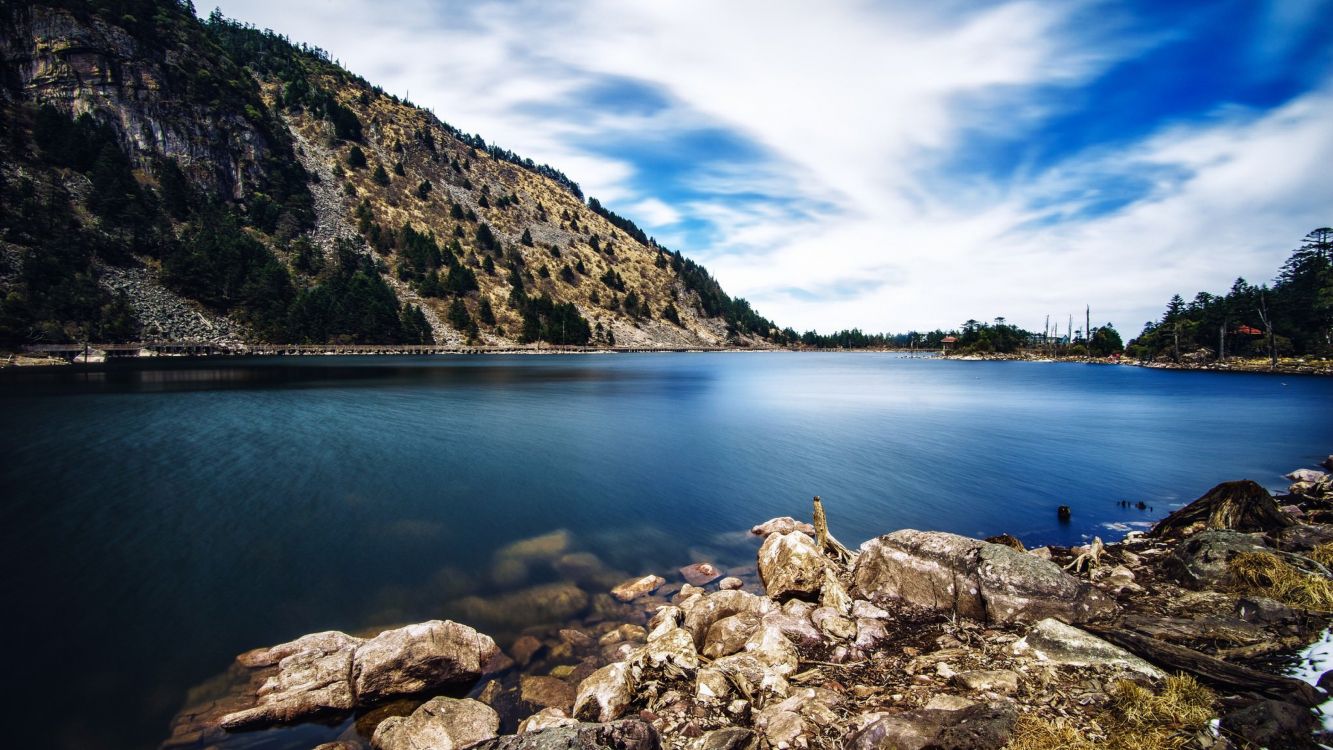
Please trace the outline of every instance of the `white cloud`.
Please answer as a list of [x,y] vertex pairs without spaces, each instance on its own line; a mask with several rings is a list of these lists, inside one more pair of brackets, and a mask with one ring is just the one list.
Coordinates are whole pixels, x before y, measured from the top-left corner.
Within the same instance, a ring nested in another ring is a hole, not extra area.
[[[705,220],[709,245],[674,247],[705,262],[727,289],[781,323],[802,327],[890,330],[955,325],[964,318],[1002,315],[1029,328],[1092,303],[1095,317],[1134,330],[1173,293],[1225,288],[1236,274],[1265,281],[1305,230],[1329,223],[1333,186],[1318,168],[1333,156],[1333,103],[1327,91],[1307,95],[1270,114],[1222,110],[1211,121],[1154,135],[1138,143],[1073,155],[1053,167],[1004,182],[943,168],[946,157],[976,137],[1019,136],[1063,105],[1062,96],[1108,65],[1164,39],[1115,35],[1123,20],[1107,5],[1009,2],[986,8],[887,7],[866,1],[823,5],[755,0],[654,3],[592,2],[437,3],[409,0],[370,5],[346,0],[226,1],[223,12],[328,48],[354,71],[441,114],[450,123],[566,172],[605,203],[675,241],[680,220]],[[633,156],[702,126],[733,133],[755,146],[745,157],[681,165],[680,185],[696,196],[670,206],[652,191],[655,176],[636,168]],[[660,94],[666,106],[627,110],[576,107],[584,91],[605,81],[627,79]],[[1130,178],[1152,184],[1147,195],[1107,215],[1083,214],[1109,187]],[[605,156],[609,142],[631,144],[622,157]]]
[[681,215],[677,210],[660,199],[654,198],[648,198],[629,206],[629,213],[646,226],[651,227],[659,227],[671,225],[680,221]]

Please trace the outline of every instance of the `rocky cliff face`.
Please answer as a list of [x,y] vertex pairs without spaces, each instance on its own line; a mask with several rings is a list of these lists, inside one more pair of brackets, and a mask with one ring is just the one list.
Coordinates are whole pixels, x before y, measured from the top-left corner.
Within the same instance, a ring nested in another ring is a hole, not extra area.
[[[323,342],[646,345],[674,346],[765,345],[772,326],[742,301],[728,298],[704,269],[652,242],[637,226],[590,200],[564,175],[457,131],[430,113],[384,92],[330,62],[327,55],[220,18],[200,22],[187,5],[139,0],[106,0],[87,4],[53,1],[9,10],[0,20],[0,54],[4,61],[5,142],[0,147],[1,292],[0,337],[7,346],[60,340],[134,338],[157,334],[216,340],[220,329],[250,340]],[[195,304],[209,331],[182,329],[180,315],[158,321],[165,293]],[[84,273],[84,296],[72,303],[63,282]],[[59,239],[32,231],[35,221],[66,225]],[[83,145],[84,141],[115,144],[124,158]],[[57,245],[87,245],[88,253],[65,257]],[[129,273],[140,283],[118,284]]]
[[74,118],[85,113],[113,126],[130,158],[139,168],[153,172],[155,156],[174,157],[184,171],[209,192],[238,200],[265,182],[264,160],[291,157],[290,144],[275,132],[276,121],[254,107],[261,102],[242,84],[248,76],[211,45],[200,29],[188,24],[173,26],[174,33],[157,40],[144,40],[97,15],[80,18],[66,9],[32,5],[15,12],[0,44],[6,68],[13,72],[9,89],[27,104],[49,104]]

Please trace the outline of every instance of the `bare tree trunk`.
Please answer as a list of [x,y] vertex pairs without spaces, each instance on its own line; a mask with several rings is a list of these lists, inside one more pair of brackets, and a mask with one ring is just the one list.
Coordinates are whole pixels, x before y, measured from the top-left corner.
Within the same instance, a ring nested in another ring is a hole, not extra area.
[[1180,359],[1179,348],[1179,343],[1180,323],[1178,321],[1173,324],[1173,361],[1179,363]]
[[1270,369],[1276,369],[1277,360],[1275,346],[1275,337],[1273,329],[1268,313],[1266,303],[1266,296],[1261,292],[1259,297],[1260,301],[1258,310],[1261,321],[1265,327],[1266,339],[1269,352],[1270,362]]
[[1086,358],[1090,361],[1092,357],[1091,346],[1090,310],[1090,305],[1085,307],[1085,340]]
[[1220,363],[1225,360],[1225,335],[1226,325],[1225,321],[1219,326],[1219,337],[1218,362]]

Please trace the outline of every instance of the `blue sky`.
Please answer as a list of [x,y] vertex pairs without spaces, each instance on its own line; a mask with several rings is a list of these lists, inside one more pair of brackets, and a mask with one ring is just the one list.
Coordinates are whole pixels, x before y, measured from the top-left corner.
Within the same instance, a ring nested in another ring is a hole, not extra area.
[[1001,316],[1032,329],[1092,306],[1094,319],[1133,334],[1175,294],[1225,290],[1236,276],[1267,281],[1308,230],[1333,223],[1333,0],[1273,2],[1063,2],[812,3],[781,0],[634,2],[617,1],[225,0],[223,13],[327,49],[347,67],[469,132],[562,170],[609,207],[632,218],[664,244],[706,264],[726,287],[784,326],[903,331]]

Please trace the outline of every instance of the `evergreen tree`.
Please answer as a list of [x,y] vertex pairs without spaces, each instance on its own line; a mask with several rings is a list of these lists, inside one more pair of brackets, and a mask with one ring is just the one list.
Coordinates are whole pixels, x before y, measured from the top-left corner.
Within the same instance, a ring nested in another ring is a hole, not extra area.
[[483,325],[490,326],[495,326],[496,319],[489,297],[482,297],[479,305],[478,314],[478,318]]
[[382,165],[377,165],[372,175],[372,178],[378,185],[385,186],[389,185],[390,181],[389,175]]
[[520,242],[522,244],[529,247],[533,246],[533,239],[529,229],[525,228],[522,236]]
[[366,157],[362,149],[358,145],[353,145],[349,151],[346,160],[348,166],[354,169],[364,169],[367,165]]
[[418,198],[422,200],[426,200],[433,188],[433,186],[430,180],[423,180],[419,185],[416,191]]

